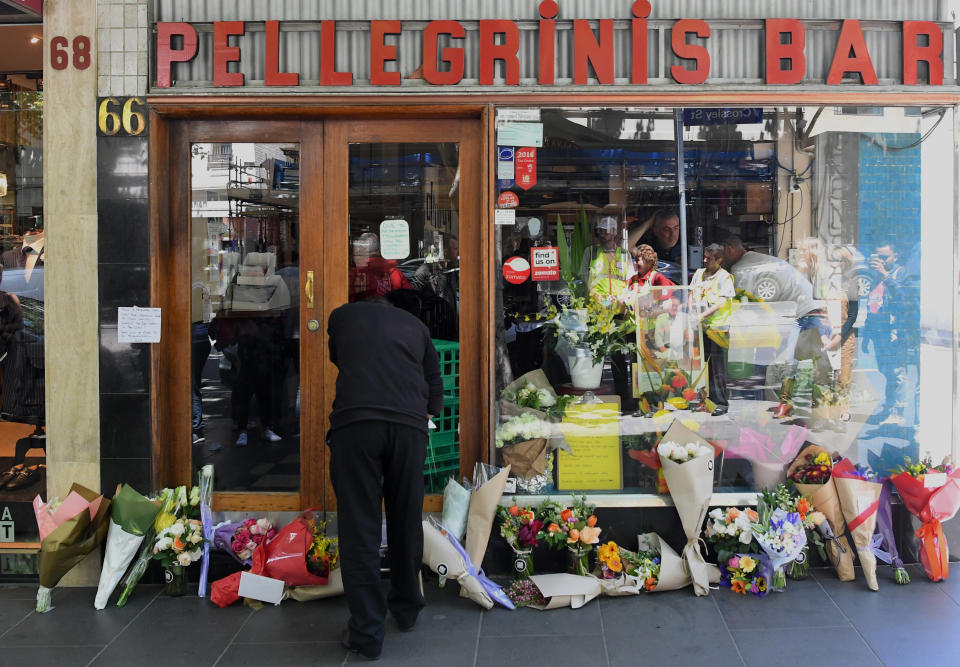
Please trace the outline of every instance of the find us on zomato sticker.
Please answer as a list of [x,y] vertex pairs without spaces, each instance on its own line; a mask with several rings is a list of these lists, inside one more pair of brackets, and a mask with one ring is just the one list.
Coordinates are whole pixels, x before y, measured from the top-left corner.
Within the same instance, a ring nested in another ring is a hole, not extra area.
[[503,274],[505,279],[512,284],[521,284],[528,280],[530,276],[530,265],[528,261],[522,257],[514,256],[506,260],[503,267]]

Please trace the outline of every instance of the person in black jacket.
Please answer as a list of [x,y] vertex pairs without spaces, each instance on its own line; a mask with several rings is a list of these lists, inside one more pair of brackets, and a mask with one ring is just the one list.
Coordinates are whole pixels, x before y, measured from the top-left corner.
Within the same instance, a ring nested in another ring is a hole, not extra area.
[[[379,296],[359,302],[349,303],[334,310],[328,320],[329,354],[339,371],[328,436],[331,478],[337,498],[340,558],[344,589],[351,617],[341,639],[344,646],[373,660],[380,656],[385,632],[385,619],[388,608],[402,631],[411,631],[424,604],[418,577],[423,553],[422,508],[424,489],[423,473],[428,439],[428,418],[441,412],[443,397],[439,360],[426,326],[414,316]],[[386,510],[387,536],[391,589],[385,602],[380,585],[381,501]]]

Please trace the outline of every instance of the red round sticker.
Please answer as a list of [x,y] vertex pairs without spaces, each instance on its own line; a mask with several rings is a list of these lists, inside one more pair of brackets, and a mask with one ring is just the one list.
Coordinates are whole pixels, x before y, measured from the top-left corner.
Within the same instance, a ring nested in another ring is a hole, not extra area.
[[508,209],[517,208],[519,205],[519,199],[517,195],[510,191],[504,191],[499,196],[497,202],[497,207],[500,209]]
[[518,256],[510,257],[504,264],[503,269],[504,278],[511,284],[521,284],[530,278],[530,263],[525,259]]

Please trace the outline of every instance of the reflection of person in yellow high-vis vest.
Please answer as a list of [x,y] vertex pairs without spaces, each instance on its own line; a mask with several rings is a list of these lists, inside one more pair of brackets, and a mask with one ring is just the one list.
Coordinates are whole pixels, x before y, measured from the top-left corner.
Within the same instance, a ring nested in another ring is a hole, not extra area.
[[588,289],[590,296],[603,299],[617,299],[626,290],[628,282],[634,272],[633,261],[629,254],[619,245],[620,235],[620,223],[614,216],[603,216],[595,224],[595,232],[598,243],[590,246],[585,250],[581,265],[581,274]]

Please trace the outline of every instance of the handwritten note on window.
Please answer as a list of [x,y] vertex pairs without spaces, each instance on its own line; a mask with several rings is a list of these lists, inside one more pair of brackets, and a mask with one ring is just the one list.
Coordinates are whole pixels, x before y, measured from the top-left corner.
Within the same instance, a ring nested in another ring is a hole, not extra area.
[[161,339],[161,308],[143,308],[135,307],[118,307],[118,343],[159,343]]

